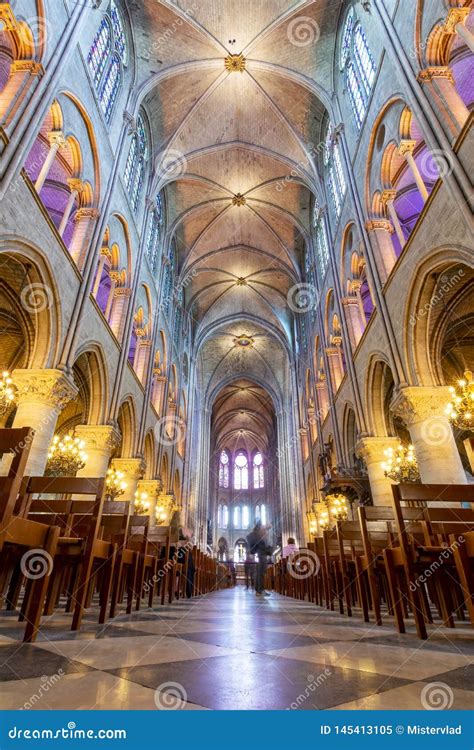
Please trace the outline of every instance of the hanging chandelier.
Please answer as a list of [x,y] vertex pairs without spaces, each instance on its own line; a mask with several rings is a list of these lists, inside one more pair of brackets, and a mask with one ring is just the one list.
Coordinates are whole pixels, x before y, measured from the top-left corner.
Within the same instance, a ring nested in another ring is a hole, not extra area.
[[398,483],[416,483],[420,481],[420,475],[417,460],[414,451],[414,445],[404,445],[401,443],[394,449],[390,447],[384,450],[384,454],[387,460],[381,464],[385,477],[389,478]]
[[65,436],[55,435],[49,448],[48,457],[45,474],[51,476],[75,476],[78,470],[82,469],[86,465],[87,455],[84,450],[85,446],[84,441],[70,434],[66,434]]
[[150,502],[148,499],[148,493],[142,491],[141,493],[138,489],[135,493],[134,508],[136,515],[148,515],[150,508]]
[[473,430],[474,400],[474,381],[472,371],[466,370],[462,379],[458,380],[456,386],[451,386],[450,391],[452,395],[452,399],[446,408],[446,413],[453,425],[463,430]]
[[16,390],[9,371],[4,371],[0,379],[0,415],[3,415],[15,404],[17,395]]
[[123,472],[110,467],[107,472],[106,477],[106,487],[105,491],[106,497],[109,501],[113,501],[122,495],[123,495],[128,485],[124,479],[125,475]]
[[329,515],[333,522],[340,521],[345,521],[348,517],[347,500],[346,496],[341,493],[331,493],[326,495],[325,499],[329,511]]

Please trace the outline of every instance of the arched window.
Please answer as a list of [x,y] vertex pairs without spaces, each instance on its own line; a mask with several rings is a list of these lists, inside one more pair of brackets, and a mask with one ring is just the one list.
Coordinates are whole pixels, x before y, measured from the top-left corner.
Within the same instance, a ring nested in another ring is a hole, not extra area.
[[323,212],[316,198],[314,208],[313,223],[315,238],[317,261],[321,279],[324,279],[329,263],[329,250]]
[[228,528],[229,520],[229,515],[228,506],[224,505],[222,509],[222,529],[226,529]]
[[250,520],[249,507],[245,504],[242,508],[242,529],[246,530],[249,529],[250,524]]
[[157,195],[155,205],[150,213],[149,224],[145,253],[147,260],[152,271],[155,272],[160,249],[160,244],[163,222],[163,214],[162,203],[160,195]]
[[88,65],[91,72],[98,99],[107,124],[110,123],[123,78],[123,67],[127,65],[128,56],[126,38],[122,20],[115,2],[111,0],[108,10],[101,22],[88,54]]
[[326,169],[328,186],[332,201],[336,218],[337,220],[341,213],[344,198],[346,190],[346,181],[344,175],[337,139],[328,124],[327,134],[325,141],[324,162]]
[[184,302],[184,293],[182,287],[178,291],[176,302],[174,327],[173,332],[173,341],[174,345],[177,350],[179,345],[182,329],[183,308]]
[[137,121],[137,129],[133,136],[124,172],[124,181],[134,213],[138,210],[145,174],[146,164],[148,157],[148,140],[143,117],[139,115]]
[[236,529],[240,529],[241,527],[241,510],[240,506],[236,506],[234,507],[233,516],[233,528]]
[[248,489],[248,461],[247,457],[243,452],[239,452],[235,458],[234,465],[234,488],[238,490],[244,489]]
[[163,279],[162,300],[161,304],[167,318],[169,318],[173,296],[173,290],[175,274],[175,267],[176,267],[174,246],[171,244],[167,261],[165,265]]
[[111,122],[110,121],[113,109],[121,84],[121,67],[118,55],[114,54],[111,62],[102,84],[99,95],[99,101],[107,123]]
[[360,129],[366,113],[375,78],[376,69],[374,60],[367,42],[366,36],[360,23],[355,21],[355,9],[351,8],[347,15],[342,38],[340,57],[340,69],[344,72],[345,84],[349,94],[353,114],[358,128]]
[[265,525],[267,522],[267,515],[266,508],[265,504],[262,504],[260,510],[260,519],[263,525]]
[[229,457],[226,451],[222,451],[220,455],[219,468],[219,487],[226,488],[226,490],[229,486]]
[[253,481],[255,489],[260,489],[264,488],[264,477],[263,458],[262,454],[259,452],[255,454],[253,461]]
[[254,521],[256,524],[257,520],[260,520],[260,505],[256,505],[255,508],[255,512]]
[[222,526],[222,505],[219,505],[218,508],[217,520],[217,524],[218,528],[221,528]]

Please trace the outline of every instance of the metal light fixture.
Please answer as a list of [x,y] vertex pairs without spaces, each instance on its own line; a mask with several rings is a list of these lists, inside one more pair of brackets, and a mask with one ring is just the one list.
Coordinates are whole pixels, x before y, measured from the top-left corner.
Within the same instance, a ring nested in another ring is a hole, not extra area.
[[113,501],[123,495],[128,485],[124,478],[126,474],[111,467],[107,470],[106,479],[106,496],[109,501]]
[[85,446],[85,442],[69,433],[63,437],[59,435],[54,436],[48,452],[48,457],[45,474],[49,476],[75,476],[78,470],[82,469],[86,465],[87,455],[84,450]]
[[150,508],[150,502],[148,498],[148,493],[144,492],[137,491],[135,493],[134,508],[135,512],[139,515],[148,515]]
[[329,516],[333,522],[340,521],[344,521],[348,519],[347,500],[346,496],[341,493],[330,493],[332,494],[327,494],[325,499],[329,512]]
[[450,391],[452,395],[452,399],[446,408],[446,413],[453,425],[463,430],[473,430],[474,400],[474,381],[472,371],[466,370],[462,379],[458,380],[456,386],[451,386]]
[[17,393],[9,371],[3,371],[0,381],[0,415],[5,414],[16,402]]
[[390,448],[385,449],[384,453],[386,460],[381,464],[385,477],[389,478],[398,483],[415,483],[420,481],[420,475],[413,445],[403,445],[401,442],[396,449]]

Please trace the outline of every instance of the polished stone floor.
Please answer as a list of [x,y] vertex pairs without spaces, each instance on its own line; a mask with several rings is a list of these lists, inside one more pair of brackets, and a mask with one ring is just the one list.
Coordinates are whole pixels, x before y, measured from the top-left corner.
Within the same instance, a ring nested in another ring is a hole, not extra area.
[[97,625],[97,610],[90,609],[79,634],[69,631],[70,616],[59,613],[45,619],[41,634],[34,645],[21,644],[22,629],[12,612],[0,615],[0,704],[3,709],[230,709],[411,709],[441,707],[463,710],[474,706],[473,677],[474,638],[470,627],[448,629],[434,625],[426,642],[418,640],[412,629],[405,635],[398,635],[389,621],[385,626],[364,625],[357,614],[351,619],[302,602],[274,595],[264,600],[238,586],[197,599],[117,617],[103,626]]

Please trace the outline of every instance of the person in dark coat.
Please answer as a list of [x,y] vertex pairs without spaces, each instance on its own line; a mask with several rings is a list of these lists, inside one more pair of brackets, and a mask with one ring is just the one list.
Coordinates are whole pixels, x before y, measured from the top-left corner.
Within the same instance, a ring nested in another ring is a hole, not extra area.
[[255,591],[257,596],[271,596],[264,588],[264,581],[267,564],[268,555],[270,555],[267,538],[267,532],[270,526],[264,526],[258,519],[252,532],[248,535],[247,540],[249,547],[249,553],[258,556],[258,560],[256,568]]

